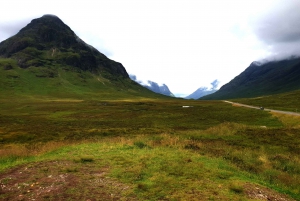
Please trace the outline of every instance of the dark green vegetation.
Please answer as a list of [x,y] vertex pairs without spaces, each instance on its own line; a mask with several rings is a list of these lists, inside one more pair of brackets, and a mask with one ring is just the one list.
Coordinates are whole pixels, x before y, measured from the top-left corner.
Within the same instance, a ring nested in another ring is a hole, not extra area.
[[293,58],[288,60],[276,61],[270,62],[260,65],[254,62],[243,72],[228,83],[221,87],[218,91],[213,94],[206,96],[200,99],[212,100],[215,99],[223,99],[246,98],[262,96],[282,93],[300,89],[300,58]]
[[[272,118],[269,114],[254,110],[249,110],[246,114],[243,108],[233,108],[228,104],[222,104],[218,102],[186,102],[166,100],[132,101],[114,101],[63,99],[37,99],[33,98],[29,99],[14,100],[2,98],[1,103],[1,113],[0,120],[2,128],[1,143],[20,143],[43,142],[51,140],[77,140],[121,136],[133,136],[139,134],[161,134],[166,132],[170,133],[182,131],[197,130],[203,130],[225,122],[234,122],[249,125],[275,127],[280,127],[281,123],[276,118]],[[196,107],[191,108],[182,108],[182,104],[191,104]]]
[[274,109],[279,110],[296,112],[300,112],[300,93],[299,89],[294,91],[288,92],[274,95],[264,96],[254,98],[234,99],[232,101],[250,105],[257,106],[262,106],[266,108]]
[[84,71],[78,68],[66,65],[58,65],[51,67],[36,67],[32,66],[25,69],[20,68],[14,59],[0,59],[0,97],[6,98],[9,96],[20,96],[29,97],[33,95],[36,96],[48,96],[51,100],[51,97],[68,98],[73,98],[78,99],[83,98],[109,100],[122,98],[143,97],[161,97],[160,95],[156,95],[128,78],[118,77],[107,78],[101,74],[96,74],[89,71]]

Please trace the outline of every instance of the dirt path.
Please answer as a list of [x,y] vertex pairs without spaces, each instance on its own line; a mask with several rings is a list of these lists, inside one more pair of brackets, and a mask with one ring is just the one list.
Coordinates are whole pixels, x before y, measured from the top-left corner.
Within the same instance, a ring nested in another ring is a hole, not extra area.
[[[285,114],[289,115],[300,116],[300,113],[292,112],[277,110],[270,109],[264,108],[264,111],[266,111],[278,113]],[[232,105],[244,107],[255,109],[262,109],[259,107],[253,106],[239,103],[228,101],[224,101],[224,102],[232,104]]]
[[[135,201],[139,200],[134,196],[133,187],[122,183],[108,176],[109,167],[100,167],[99,165],[92,163],[79,163],[65,160],[63,161],[47,161],[28,164],[17,167],[0,174],[0,201],[41,201],[46,200],[57,201],[72,200],[95,201]],[[294,200],[265,187],[250,183],[246,183],[243,187],[243,192],[251,201],[252,199],[266,201],[294,201]],[[199,197],[199,200],[206,200],[203,198]]]
[[82,200],[86,201],[107,200],[122,200],[126,201],[137,199],[129,194],[132,187],[119,182],[116,180],[108,176],[109,168],[107,167],[100,167],[93,163],[76,163],[72,161],[48,161],[23,165],[0,174],[0,200],[7,201],[18,201],[33,200],[37,201],[46,200],[60,201],[65,200]]

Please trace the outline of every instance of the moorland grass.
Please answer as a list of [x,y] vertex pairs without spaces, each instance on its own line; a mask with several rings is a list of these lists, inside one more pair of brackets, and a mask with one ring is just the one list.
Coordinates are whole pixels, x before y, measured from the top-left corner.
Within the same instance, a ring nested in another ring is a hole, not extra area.
[[[196,200],[202,199],[203,200],[240,200],[242,199],[247,200],[247,196],[243,191],[243,186],[249,183],[255,183],[269,187],[292,196],[296,199],[299,199],[299,173],[297,167],[299,164],[299,157],[293,156],[293,160],[286,158],[287,154],[283,151],[274,155],[265,149],[258,149],[234,147],[232,145],[218,142],[212,142],[208,145],[200,141],[195,141],[185,137],[166,134],[162,134],[156,137],[159,137],[159,141],[150,136],[139,136],[132,138],[125,137],[107,138],[95,143],[87,142],[75,145],[68,145],[46,152],[31,156],[10,158],[6,164],[6,168],[20,164],[31,162],[59,160],[65,160],[66,157],[70,160],[80,163],[93,163],[100,167],[110,167],[110,176],[117,179],[123,183],[127,183],[134,186],[132,193],[142,200],[153,200],[168,199],[179,200],[183,199]],[[66,167],[66,171],[77,171],[76,167]],[[192,142],[197,149],[186,147]],[[283,169],[286,165],[290,165],[291,170]],[[5,163],[1,163],[3,168]],[[283,160],[292,160],[288,162]],[[268,148],[272,148],[271,144]]]
[[[89,100],[85,97],[81,98],[49,98],[40,96],[20,99],[2,98],[0,106],[1,111],[0,120],[1,124],[0,131],[1,142],[0,157],[0,172],[18,165],[41,161],[62,160],[68,159],[80,164],[87,164],[91,163],[100,167],[109,167],[109,176],[134,186],[131,193],[142,200],[159,200],[163,199],[176,200],[196,200],[200,198],[204,200],[248,200],[247,195],[244,191],[244,185],[250,183],[266,186],[281,193],[287,194],[300,201],[300,168],[299,147],[300,139],[299,125],[296,120],[280,115],[275,116],[267,112],[245,108],[235,107],[220,101],[192,101],[173,99],[143,99]],[[65,167],[66,172],[78,172],[78,167]],[[191,105],[191,108],[183,108],[182,105]]]
[[232,100],[232,101],[245,104],[272,109],[287,111],[296,112],[300,112],[300,90],[297,90],[293,91],[284,93],[258,97],[253,98],[233,99]]

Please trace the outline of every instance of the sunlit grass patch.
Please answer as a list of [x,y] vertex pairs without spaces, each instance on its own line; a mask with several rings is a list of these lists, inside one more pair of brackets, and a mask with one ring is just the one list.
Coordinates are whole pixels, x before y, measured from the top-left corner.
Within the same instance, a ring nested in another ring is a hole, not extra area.
[[241,182],[237,181],[232,181],[231,183],[230,181],[229,188],[229,189],[235,193],[239,194],[243,193],[244,189],[243,191],[243,184],[242,186]]
[[272,112],[272,116],[273,115],[279,119],[284,125],[285,126],[289,128],[300,128],[300,116],[295,116],[286,114],[282,114],[274,112]]

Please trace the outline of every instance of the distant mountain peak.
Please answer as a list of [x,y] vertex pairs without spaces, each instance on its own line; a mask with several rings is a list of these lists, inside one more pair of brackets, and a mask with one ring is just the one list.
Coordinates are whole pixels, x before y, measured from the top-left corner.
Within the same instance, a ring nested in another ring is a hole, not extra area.
[[158,83],[148,80],[146,83],[144,83],[141,81],[137,79],[136,75],[131,75],[133,74],[129,75],[130,79],[136,82],[142,86],[156,93],[162,94],[168,96],[174,97],[174,94],[171,92],[166,84],[159,85]]

